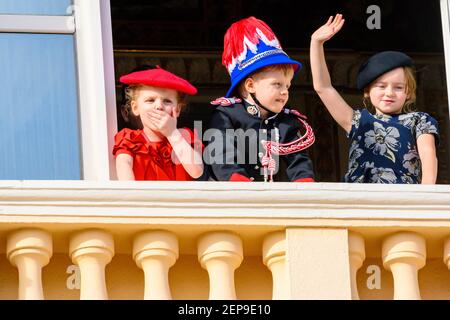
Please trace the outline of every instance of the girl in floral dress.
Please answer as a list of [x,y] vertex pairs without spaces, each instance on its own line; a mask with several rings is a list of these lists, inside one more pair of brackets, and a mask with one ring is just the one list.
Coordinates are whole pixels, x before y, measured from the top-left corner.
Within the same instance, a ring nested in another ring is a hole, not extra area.
[[[411,58],[401,52],[389,51],[378,53],[368,59],[360,68],[357,79],[357,88],[364,91],[364,104],[366,108],[354,110],[346,103],[332,85],[325,60],[323,44],[334,36],[342,27],[345,21],[340,13],[334,17],[330,17],[327,23],[314,32],[311,37],[310,57],[314,88],[334,119],[346,132],[350,140],[349,161],[348,170],[344,178],[344,182],[375,183],[385,183],[432,184],[436,183],[438,161],[436,155],[436,146],[439,142],[438,122],[427,113],[410,111],[416,99],[416,85]],[[374,109],[372,114],[367,108]]]

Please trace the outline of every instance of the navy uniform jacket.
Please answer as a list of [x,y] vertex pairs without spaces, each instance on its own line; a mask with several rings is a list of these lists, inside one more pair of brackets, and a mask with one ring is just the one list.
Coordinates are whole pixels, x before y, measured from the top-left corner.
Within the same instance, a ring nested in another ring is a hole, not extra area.
[[[247,111],[248,103],[242,99],[242,103],[235,103],[227,106],[223,105],[217,106],[210,121],[210,129],[217,129],[213,139],[209,139],[209,143],[205,153],[205,162],[209,164],[213,176],[220,181],[245,181],[245,177],[252,181],[264,181],[264,175],[260,161],[266,152],[260,140],[275,141],[276,129],[278,127],[279,143],[285,143],[291,142],[299,138],[299,128],[303,135],[305,131],[295,115],[286,108],[278,114],[271,114],[266,120],[262,119],[257,115],[253,115]],[[314,177],[312,163],[307,154],[307,150],[285,155],[272,155],[277,162],[277,171],[279,167],[279,160],[286,162],[286,174],[290,181],[313,181]],[[279,180],[279,174],[274,173],[274,181]],[[243,146],[245,141],[245,149]]]

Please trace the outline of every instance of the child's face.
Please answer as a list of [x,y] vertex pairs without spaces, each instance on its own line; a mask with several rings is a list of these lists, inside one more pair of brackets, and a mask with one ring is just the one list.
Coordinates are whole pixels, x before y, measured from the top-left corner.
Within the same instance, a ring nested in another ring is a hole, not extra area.
[[403,68],[397,68],[385,73],[372,83],[369,90],[369,96],[372,103],[376,110],[377,114],[396,114],[400,113],[405,103],[408,98],[405,73]]
[[293,70],[289,70],[286,74],[283,70],[273,69],[258,73],[251,78],[246,88],[250,93],[254,93],[261,104],[274,113],[280,113],[288,101],[289,97],[289,90],[293,74]]
[[149,128],[154,131],[158,131],[156,127],[153,124],[148,115],[153,110],[160,110],[164,111],[173,117],[178,117],[180,113],[180,108],[178,102],[178,95],[176,90],[148,86],[144,86],[138,90],[136,97],[131,103],[133,113],[141,119],[143,126]]

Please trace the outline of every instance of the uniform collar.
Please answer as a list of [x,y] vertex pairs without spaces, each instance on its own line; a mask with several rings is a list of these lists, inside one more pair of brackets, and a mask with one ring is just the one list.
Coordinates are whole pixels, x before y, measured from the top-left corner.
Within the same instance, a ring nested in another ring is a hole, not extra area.
[[[260,118],[261,118],[261,113],[260,109],[262,109],[257,104],[253,104],[246,100],[247,99],[242,98],[244,107],[246,111],[246,112],[255,117]],[[264,120],[271,120],[275,118],[278,114],[279,113],[274,113],[270,111],[268,111],[269,113],[268,117]]]

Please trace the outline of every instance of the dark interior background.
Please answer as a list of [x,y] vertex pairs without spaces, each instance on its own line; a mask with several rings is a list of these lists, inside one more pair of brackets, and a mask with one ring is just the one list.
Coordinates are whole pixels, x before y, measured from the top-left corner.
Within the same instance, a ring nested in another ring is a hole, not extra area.
[[[285,49],[301,49],[308,48],[311,33],[332,15],[342,13],[346,19],[346,24],[340,36],[330,41],[329,46],[335,49],[349,49],[359,51],[382,51],[386,49],[414,52],[443,52],[439,1],[386,0],[382,1],[370,0],[319,0],[306,2],[287,0],[254,0],[250,1],[238,0],[111,0],[115,48],[201,50],[222,50],[224,33],[231,23],[252,15],[267,22],[277,35]],[[381,8],[382,19],[381,30],[370,30],[365,26],[369,15],[365,12],[370,5],[377,5]]]

